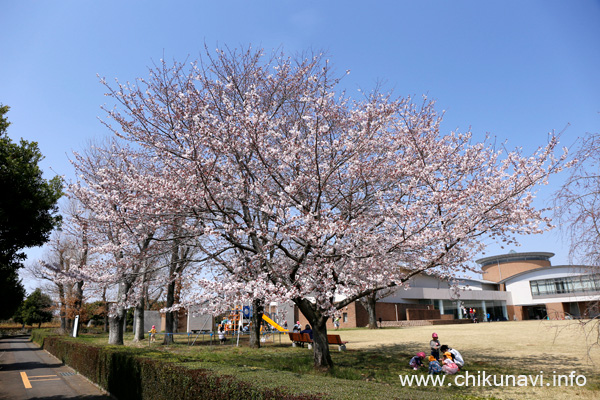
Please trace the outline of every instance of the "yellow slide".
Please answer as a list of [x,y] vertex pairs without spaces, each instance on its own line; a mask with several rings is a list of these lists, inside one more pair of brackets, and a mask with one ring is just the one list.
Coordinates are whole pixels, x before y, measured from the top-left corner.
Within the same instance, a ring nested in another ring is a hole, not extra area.
[[277,330],[283,332],[289,332],[289,330],[285,329],[264,314],[263,315],[263,320],[264,320],[271,325]]

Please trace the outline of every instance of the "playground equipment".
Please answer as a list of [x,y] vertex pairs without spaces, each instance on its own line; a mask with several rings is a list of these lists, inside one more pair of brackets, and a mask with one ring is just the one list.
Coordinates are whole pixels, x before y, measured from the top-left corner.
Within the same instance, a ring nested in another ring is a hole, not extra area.
[[228,318],[229,322],[226,326],[226,330],[239,331],[240,329],[241,324],[242,320],[240,317],[241,317],[242,309],[240,306],[236,306],[234,309],[230,310],[229,316]]
[[281,332],[289,332],[289,330],[282,327],[270,318],[265,314],[263,314],[262,319],[266,322],[272,326],[277,330]]

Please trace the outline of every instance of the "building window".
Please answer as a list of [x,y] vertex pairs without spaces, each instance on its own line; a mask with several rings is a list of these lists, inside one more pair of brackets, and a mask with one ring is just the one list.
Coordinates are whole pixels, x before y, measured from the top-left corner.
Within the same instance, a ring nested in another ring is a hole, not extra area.
[[595,274],[593,275],[585,275],[547,279],[530,281],[531,294],[535,297],[556,294],[579,293],[597,292],[600,291],[600,274]]
[[348,321],[348,315],[347,313],[343,313],[342,316],[342,322],[347,323]]

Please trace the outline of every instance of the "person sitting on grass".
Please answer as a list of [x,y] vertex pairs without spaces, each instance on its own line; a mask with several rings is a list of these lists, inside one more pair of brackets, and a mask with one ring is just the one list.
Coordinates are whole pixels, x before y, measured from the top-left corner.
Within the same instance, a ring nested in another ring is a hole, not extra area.
[[434,375],[432,374],[437,374],[443,372],[442,367],[439,362],[435,357],[431,355],[428,359],[429,361],[429,368],[428,373]]
[[445,373],[447,375],[457,374],[459,368],[458,367],[454,362],[452,359],[452,356],[450,352],[447,352],[443,354],[444,359],[443,360],[443,364],[442,369]]
[[422,361],[425,357],[426,356],[424,352],[419,352],[410,360],[409,365],[411,367],[415,370],[419,370],[422,366],[423,365]]
[[461,354],[455,349],[451,348],[447,345],[442,345],[440,349],[442,353],[442,354],[447,352],[451,353],[453,361],[459,368],[460,369],[464,367],[464,360]]

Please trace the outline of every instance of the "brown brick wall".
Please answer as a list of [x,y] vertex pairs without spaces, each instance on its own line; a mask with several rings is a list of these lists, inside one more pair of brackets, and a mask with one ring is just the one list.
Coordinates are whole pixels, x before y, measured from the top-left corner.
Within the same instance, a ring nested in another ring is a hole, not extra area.
[[[439,310],[434,310],[432,305],[391,303],[378,302],[376,305],[376,315],[377,319],[381,318],[384,326],[386,321],[392,322],[396,322],[396,316],[398,316],[398,321],[404,321],[408,320],[407,313],[413,313],[410,320],[445,319],[454,319],[451,315],[445,317],[440,315]],[[354,302],[339,311],[340,315],[340,328],[364,327],[368,325],[368,314],[365,308],[358,302]],[[296,308],[295,312],[298,316],[294,321],[299,320],[303,328],[309,322],[302,313]],[[327,330],[334,330],[333,322],[333,318],[330,318],[327,323]],[[347,323],[343,319],[343,314],[347,314]]]
[[[366,309],[358,302],[355,302],[350,305],[353,305],[355,310],[354,313],[356,323],[355,327],[363,327],[368,326],[369,320],[368,313]],[[376,310],[377,312],[377,308],[376,306]]]
[[561,320],[565,318],[565,311],[563,303],[546,303],[546,308],[547,314],[549,319],[554,320]]
[[[376,305],[376,314],[377,318],[381,318],[383,322],[384,321],[396,321],[396,304],[392,303],[387,303],[377,302]],[[400,314],[400,309],[399,312]]]
[[424,320],[441,319],[440,312],[439,310],[416,309],[407,309],[406,312],[407,320]]
[[[345,307],[339,311],[340,319],[340,328],[353,328],[359,326],[364,326],[368,324],[368,316],[366,311],[363,307],[359,305],[360,309],[358,311],[359,316],[359,320],[364,319],[367,321],[364,325],[357,325],[357,301]],[[302,313],[302,312],[295,307],[295,316],[297,312],[297,319],[293,322],[300,321],[300,323],[303,328],[309,323],[306,317]],[[334,330],[333,322],[333,318],[330,318],[327,322],[327,330]],[[347,322],[344,322],[343,314],[347,314]],[[293,325],[291,323],[290,329]],[[362,315],[364,312],[364,316]]]
[[433,309],[433,305],[419,304],[405,304],[399,303],[397,304],[392,304],[394,307],[394,313],[393,318],[387,319],[390,321],[396,320],[396,307],[398,314],[398,320],[402,321],[403,320],[408,320],[407,315],[407,309],[413,309],[426,310]]
[[523,308],[524,307],[520,306],[507,305],[507,309],[508,319],[512,321],[516,315],[516,320],[523,320],[527,317],[524,318]]
[[526,261],[510,262],[490,265],[483,267],[483,271],[482,278],[490,281],[497,282],[519,273],[542,267],[546,267],[551,265],[549,260],[528,260]]

